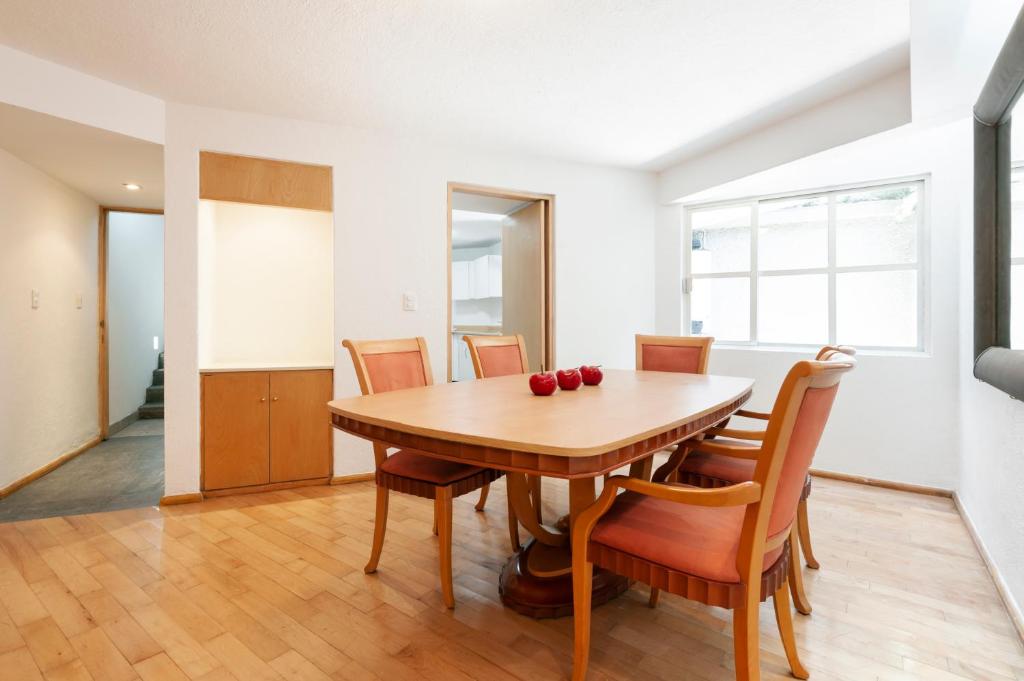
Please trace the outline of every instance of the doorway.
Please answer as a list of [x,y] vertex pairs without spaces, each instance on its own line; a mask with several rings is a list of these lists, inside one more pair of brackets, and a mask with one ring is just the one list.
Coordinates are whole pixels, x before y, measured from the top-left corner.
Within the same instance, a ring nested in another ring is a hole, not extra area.
[[546,370],[553,366],[554,349],[553,310],[553,195],[448,183],[448,381],[472,380],[475,376],[463,335],[524,335],[531,372]]

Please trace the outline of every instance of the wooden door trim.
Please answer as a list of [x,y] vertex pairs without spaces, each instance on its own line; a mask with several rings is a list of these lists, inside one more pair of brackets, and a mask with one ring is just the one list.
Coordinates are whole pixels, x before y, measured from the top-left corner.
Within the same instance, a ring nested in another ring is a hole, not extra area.
[[446,274],[447,288],[445,341],[447,362],[447,380],[451,382],[453,363],[451,334],[453,318],[452,287],[452,201],[454,192],[529,202],[542,201],[544,219],[542,240],[544,251],[544,310],[542,316],[542,333],[544,345],[542,365],[545,370],[553,370],[555,354],[554,311],[554,224],[554,211],[555,195],[521,190],[514,190],[460,182],[447,182],[446,215]]
[[101,440],[106,440],[109,435],[109,355],[107,304],[107,282],[109,245],[108,222],[110,212],[164,215],[164,209],[131,208],[100,205],[99,209],[98,228],[98,315],[97,322],[98,344],[98,408],[99,436]]

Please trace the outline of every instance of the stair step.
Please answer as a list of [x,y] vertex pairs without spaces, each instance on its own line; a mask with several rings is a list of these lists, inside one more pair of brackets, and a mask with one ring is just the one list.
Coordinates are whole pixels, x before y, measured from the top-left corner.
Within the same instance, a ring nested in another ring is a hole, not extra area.
[[156,386],[158,385],[161,386],[164,384],[164,369],[160,368],[153,371],[153,385]]
[[164,385],[155,385],[147,388],[146,391],[146,403],[162,403],[164,395]]
[[139,419],[162,419],[164,416],[164,406],[163,402],[149,403],[148,402],[139,408]]

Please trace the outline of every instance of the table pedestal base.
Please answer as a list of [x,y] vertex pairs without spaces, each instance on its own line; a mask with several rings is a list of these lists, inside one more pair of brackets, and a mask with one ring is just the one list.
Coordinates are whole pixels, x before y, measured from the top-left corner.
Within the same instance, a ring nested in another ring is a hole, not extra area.
[[[499,579],[499,594],[504,605],[523,615],[537,619],[563,617],[573,614],[573,595],[569,553],[567,547],[552,547],[530,540],[526,546],[511,556],[503,567]],[[592,608],[601,605],[628,590],[629,580],[623,576],[595,567],[593,577]]]

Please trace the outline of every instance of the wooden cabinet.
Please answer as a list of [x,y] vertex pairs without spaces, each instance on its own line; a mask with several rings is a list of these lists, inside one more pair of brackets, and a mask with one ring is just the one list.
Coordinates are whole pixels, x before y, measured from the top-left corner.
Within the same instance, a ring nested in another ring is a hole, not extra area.
[[333,394],[333,370],[292,370],[286,371],[251,371],[202,374],[202,490],[222,490],[292,482],[328,480],[332,470],[332,433],[327,405]]

